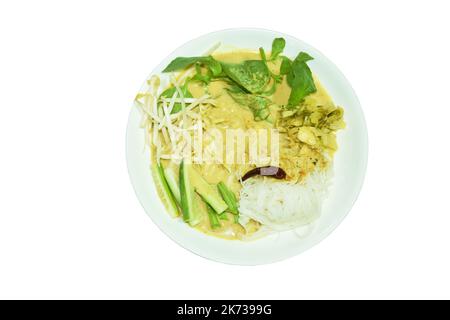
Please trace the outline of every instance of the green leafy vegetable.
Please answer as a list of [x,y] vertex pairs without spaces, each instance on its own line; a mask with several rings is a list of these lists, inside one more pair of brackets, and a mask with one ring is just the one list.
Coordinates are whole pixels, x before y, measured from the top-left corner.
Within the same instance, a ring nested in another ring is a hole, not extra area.
[[292,61],[288,58],[284,56],[282,56],[282,61],[280,67],[280,74],[282,75],[286,75],[291,71],[292,67]]
[[[283,79],[283,77],[280,73],[280,75],[275,74],[268,68],[267,63],[267,58],[264,50],[261,46],[259,49],[259,50],[261,57],[262,60],[266,65],[268,69],[270,75],[273,79],[275,83],[273,87],[269,90],[270,94],[267,94],[267,92],[264,92],[264,95],[269,95],[274,93],[276,89],[276,83],[281,83]],[[273,90],[273,91],[270,90],[274,89]]]
[[212,72],[208,69],[208,70],[206,73],[206,74],[202,72],[202,69],[199,64],[197,64],[195,65],[196,69],[196,73],[192,78],[192,80],[202,82],[206,85],[208,85],[211,81],[213,76]]
[[275,60],[283,51],[285,47],[285,39],[283,38],[275,38],[272,43],[272,48],[270,60]]
[[300,52],[297,56],[295,60],[293,61],[296,62],[305,62],[315,59],[308,54],[304,52]]
[[289,72],[287,75],[287,81],[291,89],[290,98],[289,96],[288,106],[292,108],[296,106],[308,95],[317,91],[313,79],[312,73],[306,62],[313,59],[313,58],[306,53],[300,52],[292,64]]
[[208,60],[201,62],[203,63],[209,68],[213,76],[219,76],[222,72],[222,67],[221,63],[216,60],[210,56],[207,58]]
[[[172,98],[177,90],[173,85],[161,93],[160,98],[162,97],[167,98]],[[184,98],[191,98],[193,97],[191,93],[188,89],[188,85],[189,81],[187,80],[180,88]],[[179,113],[182,109],[182,105],[180,102],[176,102],[173,107],[171,113],[172,114]]]
[[270,80],[270,73],[268,68],[265,62],[261,60],[247,60],[242,63],[238,64],[232,64],[222,63],[222,67],[225,74],[240,86],[246,90],[251,93],[258,93],[262,92]]
[[162,71],[165,72],[171,72],[181,70],[186,68],[194,64],[195,63],[199,62],[204,59],[206,58],[204,57],[177,57],[169,63],[169,65]]
[[206,85],[207,85],[211,82],[212,78],[210,75],[206,74],[206,75],[199,73],[198,73],[194,75],[192,79],[196,81],[198,81],[204,83]]
[[269,90],[262,92],[261,95],[266,96],[270,96],[274,94],[276,90],[277,86],[277,82],[275,79],[272,85]]
[[167,67],[162,72],[172,72],[184,69],[196,63],[199,63],[208,67],[214,76],[217,76],[222,73],[222,67],[220,63],[211,56],[205,56],[201,57],[178,57],[171,61]]
[[279,83],[278,84],[282,82],[283,78],[283,75],[279,74],[281,75],[278,75],[271,73],[273,80],[274,78],[275,83]]
[[[229,91],[233,99],[242,105],[248,106],[253,112],[256,120],[266,120],[270,115],[268,107],[272,102],[264,96],[271,96],[276,90],[276,85],[282,82],[285,75],[291,90],[287,108],[293,108],[298,106],[305,97],[310,94],[316,92],[316,89],[311,71],[307,64],[307,62],[313,59],[310,55],[301,51],[293,61],[286,57],[281,55],[287,42],[282,38],[275,38],[272,43],[272,50],[269,60],[263,48],[259,49],[262,60],[247,60],[241,63],[235,64],[220,62],[216,60],[211,56],[197,57],[179,57],[170,62],[163,72],[170,72],[184,69],[195,64],[196,73],[191,79],[195,81],[200,81],[207,85],[214,79],[220,79],[232,83],[232,86],[239,87],[241,92],[237,92]],[[274,74],[269,68],[266,62],[278,59],[281,56],[280,74]],[[172,97],[175,92],[175,88],[169,88],[161,95],[164,97]],[[193,97],[185,84],[182,89],[184,97]],[[176,103],[171,113],[178,113],[181,109],[181,103]],[[206,67],[206,71],[202,67]]]
[[[168,98],[172,98],[176,91],[176,89],[173,85],[172,87],[170,87],[161,93],[160,97]],[[192,95],[188,89],[188,81],[186,81],[180,88],[182,93],[185,98],[192,98]]]
[[237,201],[234,193],[222,182],[220,182],[217,186],[220,193],[225,202],[228,206],[228,210],[232,213],[236,215],[239,214],[238,210]]
[[205,203],[207,208],[207,211],[210,223],[212,229],[216,229],[221,227],[221,225],[217,214],[211,206],[207,203]]
[[228,90],[228,92],[233,99],[239,104],[243,106],[248,107],[253,113],[255,121],[268,120],[270,113],[269,107],[272,103],[271,100],[263,96],[257,95],[248,94],[243,91],[238,91],[235,87]]

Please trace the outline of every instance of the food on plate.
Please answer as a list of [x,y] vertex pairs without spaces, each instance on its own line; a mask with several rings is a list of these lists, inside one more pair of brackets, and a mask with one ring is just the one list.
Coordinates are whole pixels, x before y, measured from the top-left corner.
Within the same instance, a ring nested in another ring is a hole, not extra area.
[[152,76],[134,100],[142,113],[141,127],[144,131],[146,144],[151,156],[150,166],[159,195],[169,215],[206,234],[230,240],[250,240],[275,232],[285,231],[311,225],[320,217],[322,205],[326,198],[332,178],[333,157],[338,148],[336,132],[345,127],[343,108],[336,105],[310,68],[314,58],[304,51],[292,57],[283,54],[286,44],[284,38],[275,38],[269,53],[262,48],[258,50],[238,49],[225,51],[216,46],[205,54],[191,57],[175,57],[160,74]]

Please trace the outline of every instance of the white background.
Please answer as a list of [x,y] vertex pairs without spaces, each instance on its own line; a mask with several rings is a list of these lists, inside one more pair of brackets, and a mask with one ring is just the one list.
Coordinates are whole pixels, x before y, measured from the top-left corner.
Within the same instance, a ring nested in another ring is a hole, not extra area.
[[[450,298],[450,232],[449,177],[450,76],[449,7],[446,1],[258,1],[131,1],[1,1],[0,11],[0,298],[251,298]],[[299,256],[275,264],[255,267],[227,266],[200,258],[183,249],[166,237],[145,214],[136,198],[128,178],[125,157],[125,130],[131,102],[145,77],[167,54],[186,41],[208,32],[231,27],[262,27],[288,33],[313,45],[335,62],[352,84],[361,101],[368,122],[370,148],[368,174],[360,196],[352,211],[335,232],[317,246]]]

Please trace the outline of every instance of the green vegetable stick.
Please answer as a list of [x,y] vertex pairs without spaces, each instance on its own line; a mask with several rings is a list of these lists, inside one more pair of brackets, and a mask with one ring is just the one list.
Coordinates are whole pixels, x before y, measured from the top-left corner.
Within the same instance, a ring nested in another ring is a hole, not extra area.
[[189,223],[191,226],[195,226],[197,224],[201,221],[201,217],[199,212],[195,206],[195,194],[194,187],[191,183],[190,179],[189,174],[190,165],[189,165],[182,161],[180,165],[179,180],[180,178],[180,199],[183,216],[184,221]]
[[218,214],[218,218],[221,220],[223,220],[228,221],[229,219],[227,213],[228,212],[224,212],[220,214]]
[[161,189],[163,197],[168,205],[169,212],[171,216],[175,217],[179,215],[179,211],[176,200],[173,194],[170,189],[166,179],[163,166],[160,164],[155,163],[152,169],[152,173],[155,179],[156,184]]
[[239,214],[238,210],[237,201],[235,196],[233,192],[222,182],[221,182],[217,185],[220,193],[225,202],[228,206],[229,211],[235,215]]
[[211,227],[212,229],[216,229],[221,227],[220,221],[219,221],[217,213],[214,210],[209,204],[205,202],[206,205],[209,218]]

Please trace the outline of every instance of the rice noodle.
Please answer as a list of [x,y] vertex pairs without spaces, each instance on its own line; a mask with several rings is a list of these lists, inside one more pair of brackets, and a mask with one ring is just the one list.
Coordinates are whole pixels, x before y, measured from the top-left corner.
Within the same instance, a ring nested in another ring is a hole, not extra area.
[[243,187],[240,194],[239,209],[243,219],[252,219],[259,222],[263,225],[274,231],[279,231],[292,230],[301,226],[308,225],[314,221],[320,216],[322,208],[322,203],[327,196],[331,178],[331,170],[326,170],[322,171],[316,171],[309,175],[307,179],[302,183],[283,182],[269,178],[253,178],[243,182]]

